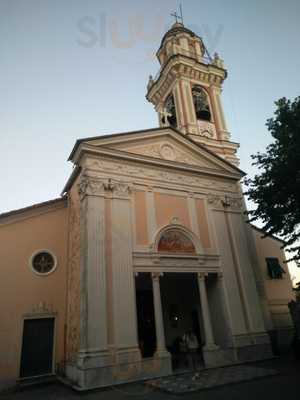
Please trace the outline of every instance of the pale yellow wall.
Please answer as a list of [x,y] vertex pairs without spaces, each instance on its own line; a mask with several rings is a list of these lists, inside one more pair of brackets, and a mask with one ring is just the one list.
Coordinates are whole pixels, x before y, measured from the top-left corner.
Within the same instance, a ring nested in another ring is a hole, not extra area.
[[[261,238],[262,233],[254,229],[253,229],[258,257],[264,283],[268,304],[270,309],[273,322],[275,328],[283,327],[292,325],[287,305],[294,297],[292,289],[292,284],[287,266],[285,263],[285,256],[283,251],[281,248],[281,242],[271,238]],[[286,272],[283,276],[283,279],[269,279],[265,257],[277,257],[281,265]]]
[[[19,372],[23,323],[24,314],[31,313],[33,307],[43,302],[57,312],[56,325],[56,347],[55,362],[62,362],[64,354],[64,334],[66,274],[67,226],[67,208],[65,207],[20,220],[15,220],[11,223],[0,224],[0,314],[1,318],[0,329],[0,385],[11,382],[19,377]],[[56,255],[58,262],[56,270],[47,276],[39,276],[32,271],[29,266],[29,260],[32,254],[39,249],[49,249]]]

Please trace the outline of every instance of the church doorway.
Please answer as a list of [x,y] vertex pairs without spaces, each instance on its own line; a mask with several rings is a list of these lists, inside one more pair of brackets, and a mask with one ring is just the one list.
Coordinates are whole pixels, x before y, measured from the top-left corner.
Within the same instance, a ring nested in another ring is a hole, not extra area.
[[37,319],[25,319],[24,321],[21,358],[20,373],[20,377],[23,378],[33,377],[45,375],[53,373],[53,357],[54,335],[54,330],[55,318],[39,318]]
[[[202,347],[204,343],[204,334],[199,292],[197,274],[195,273],[162,273],[159,279],[159,282],[163,323],[163,327],[166,349],[171,354],[173,371],[184,371],[203,367]],[[153,279],[151,273],[139,272],[136,277],[135,281],[136,285],[136,300],[138,331],[138,339],[142,357],[144,358],[153,357],[157,347],[157,335],[155,323],[155,315],[153,291]],[[196,348],[192,355],[187,346],[187,334],[193,334],[196,339]]]
[[[204,337],[201,313],[199,292],[197,278],[196,274],[192,273],[165,273],[161,278],[160,284],[163,314],[164,318],[164,327],[166,346],[172,357],[173,370],[185,370],[193,368],[200,368],[203,364],[201,349],[204,341]],[[187,348],[186,343],[186,334],[193,333],[197,340],[198,348],[192,358]]]

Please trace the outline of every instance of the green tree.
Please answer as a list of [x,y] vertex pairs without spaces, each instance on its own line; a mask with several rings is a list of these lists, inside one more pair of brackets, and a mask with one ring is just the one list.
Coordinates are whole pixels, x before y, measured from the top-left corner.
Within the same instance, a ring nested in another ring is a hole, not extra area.
[[245,179],[245,183],[247,187],[246,196],[256,204],[256,208],[248,212],[250,221],[260,220],[263,224],[263,229],[266,234],[264,236],[277,235],[285,241],[284,247],[291,255],[289,260],[300,260],[300,247],[299,243],[300,233],[300,97],[296,97],[294,101],[282,98],[275,102],[276,108],[275,114],[273,118],[268,119],[266,125],[273,138],[272,144],[268,145],[264,153],[258,153],[251,156],[254,161],[252,165],[258,167],[258,173],[252,178]]

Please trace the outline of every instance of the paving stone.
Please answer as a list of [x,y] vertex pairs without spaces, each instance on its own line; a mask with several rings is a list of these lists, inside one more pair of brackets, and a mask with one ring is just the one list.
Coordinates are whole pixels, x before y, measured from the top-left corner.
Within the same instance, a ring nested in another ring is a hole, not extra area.
[[171,377],[155,379],[156,380],[147,381],[146,384],[161,390],[171,393],[185,393],[200,390],[246,381],[278,374],[278,371],[274,369],[263,368],[254,366],[242,365],[234,366],[212,369],[196,372],[185,373],[180,375],[174,375]]

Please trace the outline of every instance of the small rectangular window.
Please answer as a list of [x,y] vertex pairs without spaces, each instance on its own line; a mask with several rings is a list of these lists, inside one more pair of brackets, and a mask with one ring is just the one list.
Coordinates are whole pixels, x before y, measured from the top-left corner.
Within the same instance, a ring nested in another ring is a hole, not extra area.
[[281,266],[279,262],[278,258],[272,257],[268,257],[266,258],[267,268],[268,274],[271,279],[282,279],[285,272],[284,270]]

